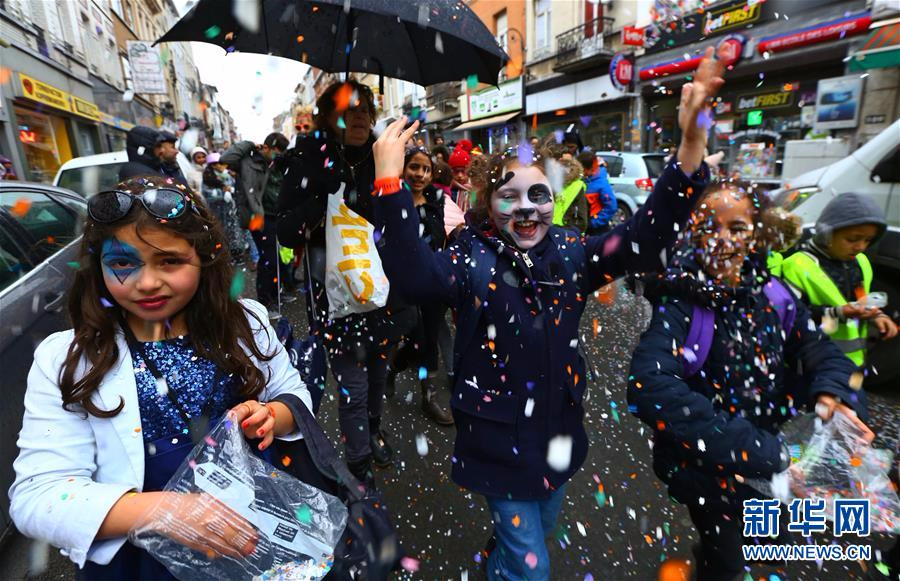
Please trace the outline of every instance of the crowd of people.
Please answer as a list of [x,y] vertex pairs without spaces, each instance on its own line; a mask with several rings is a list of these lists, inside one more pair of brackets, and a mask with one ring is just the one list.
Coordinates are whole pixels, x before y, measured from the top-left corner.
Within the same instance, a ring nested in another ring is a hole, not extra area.
[[[874,324],[885,341],[898,334],[889,314],[858,302],[870,291],[871,268],[862,252],[886,230],[885,216],[865,196],[841,195],[823,212],[814,237],[787,258],[780,254],[794,243],[797,225],[748,182],[714,180],[705,161],[708,129],[697,121],[724,82],[722,64],[708,51],[691,82],[684,85],[677,119],[682,137],[646,202],[630,219],[616,224],[616,201],[603,163],[573,130],[489,154],[467,140],[426,148],[414,138],[419,124],[397,119],[376,136],[377,107],[370,88],[351,79],[324,91],[294,144],[277,132],[257,144],[245,140],[220,153],[194,148],[189,176],[177,169],[175,135],[137,126],[128,135],[128,156],[116,190],[93,195],[68,309],[73,329],[49,336],[38,348],[29,381],[10,509],[19,530],[63,549],[89,579],[167,579],[171,575],[145,552],[125,542],[128,531],[145,526],[146,509],[165,498],[163,487],[189,452],[197,418],[219,418],[229,410],[259,450],[302,435],[281,396],[292,393],[312,408],[310,393],[272,329],[280,302],[304,295],[310,332],[322,342],[337,389],[338,414],[347,467],[367,488],[378,488],[375,467],[389,466],[396,457],[381,418],[384,397],[394,397],[398,375],[414,371],[421,386],[421,411],[439,426],[456,426],[451,478],[487,503],[495,527],[483,550],[489,579],[551,579],[545,537],[554,529],[570,480],[588,456],[583,401],[589,380],[578,332],[588,296],[626,274],[654,306],[652,319],[633,356],[627,384],[630,409],[654,432],[654,468],[674,499],[686,505],[699,537],[696,571],[700,580],[734,579],[743,572],[740,501],[757,495],[742,479],[771,477],[787,470],[790,460],[777,428],[797,412],[813,408],[825,419],[842,412],[867,431],[866,397],[857,378],[865,365],[865,324]],[[326,281],[328,197],[338,191],[352,213],[375,226],[377,248],[390,288],[384,306],[333,318]],[[254,551],[243,529],[215,524],[216,514],[198,500],[173,519],[209,533],[189,539],[162,524],[159,531],[205,554],[242,558]],[[256,300],[231,296],[234,266],[256,269]],[[709,320],[707,353],[688,341],[694,319]],[[790,308],[789,320],[775,307],[771,288],[786,288]],[[453,410],[444,409],[436,397],[446,378]],[[293,264],[280,265],[282,247],[295,250]],[[294,268],[304,284],[303,293],[290,290]]]

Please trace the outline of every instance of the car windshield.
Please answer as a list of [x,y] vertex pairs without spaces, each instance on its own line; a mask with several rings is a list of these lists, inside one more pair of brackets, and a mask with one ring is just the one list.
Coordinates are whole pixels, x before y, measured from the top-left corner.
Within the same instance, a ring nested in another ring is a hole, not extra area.
[[647,168],[648,176],[653,179],[659,178],[663,170],[665,161],[665,156],[661,155],[647,155],[642,156]]
[[112,189],[119,182],[118,175],[122,163],[113,163],[108,164],[67,169],[60,174],[58,186],[72,190],[88,198],[97,192]]

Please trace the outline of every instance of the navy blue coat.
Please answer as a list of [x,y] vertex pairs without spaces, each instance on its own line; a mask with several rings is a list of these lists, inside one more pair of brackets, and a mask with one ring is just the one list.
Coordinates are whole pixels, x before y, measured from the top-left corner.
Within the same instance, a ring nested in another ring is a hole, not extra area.
[[[673,224],[686,222],[693,204],[689,191],[701,192],[709,173],[705,166],[689,179],[674,163],[665,169],[646,205],[627,222],[604,236],[582,238],[557,227],[526,255],[534,265],[529,269],[519,251],[502,242],[484,226],[469,225],[449,248],[436,253],[418,236],[419,220],[408,190],[375,199],[375,226],[383,229],[379,250],[391,285],[409,301],[421,304],[443,302],[459,309],[460,317],[473,311],[479,317],[473,341],[457,346],[460,356],[451,403],[457,428],[452,474],[454,482],[477,493],[521,500],[542,499],[571,478],[586,458],[588,442],[583,425],[582,399],[586,385],[585,364],[578,350],[579,321],[591,292],[629,271],[660,269],[660,252],[672,246],[677,231]],[[473,296],[472,263],[480,258],[471,251],[478,237],[487,252],[497,252],[496,269],[486,296]],[[568,465],[559,473],[547,464],[548,442],[556,435],[571,438],[572,450]],[[580,244],[579,252],[566,251],[566,256],[582,256],[579,264],[564,266],[561,245]]]
[[[762,282],[770,278],[762,260],[746,260],[743,281],[736,290],[698,279],[696,262],[679,254],[678,265],[656,279],[647,277],[645,294],[654,306],[652,320],[633,354],[628,389],[629,410],[654,430],[654,471],[668,486],[673,499],[687,504],[726,505],[739,511],[743,499],[760,496],[732,479],[735,474],[750,478],[766,478],[786,467],[777,433],[780,425],[798,412],[814,407],[817,394],[830,393],[840,398],[866,419],[864,394],[849,389],[849,379],[855,368],[828,337],[819,331],[801,301],[795,300],[796,318],[790,334],[785,337],[779,317],[763,291]],[[713,309],[715,316],[714,333],[710,351],[700,372],[685,379],[683,349],[695,304]]]

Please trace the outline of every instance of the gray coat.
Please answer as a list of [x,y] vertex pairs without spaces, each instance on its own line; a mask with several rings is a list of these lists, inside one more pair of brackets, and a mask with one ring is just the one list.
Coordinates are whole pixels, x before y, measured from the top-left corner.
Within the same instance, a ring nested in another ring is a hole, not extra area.
[[237,209],[241,224],[245,227],[249,222],[251,215],[263,216],[265,214],[262,200],[268,179],[269,165],[263,156],[256,150],[256,146],[253,142],[244,140],[233,145],[220,157],[220,162],[226,164],[238,173],[238,194],[235,198]]

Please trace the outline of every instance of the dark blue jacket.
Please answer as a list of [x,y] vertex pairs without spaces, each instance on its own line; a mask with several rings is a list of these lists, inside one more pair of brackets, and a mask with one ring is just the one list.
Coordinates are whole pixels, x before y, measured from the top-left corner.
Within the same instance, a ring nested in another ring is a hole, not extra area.
[[[569,480],[585,460],[588,444],[583,424],[582,398],[586,386],[585,365],[578,348],[579,324],[586,301],[596,289],[629,271],[660,269],[660,253],[674,243],[676,230],[673,224],[685,222],[694,203],[687,190],[701,191],[709,174],[705,166],[690,179],[673,163],[666,168],[649,200],[633,218],[604,236],[581,238],[556,226],[528,255],[529,267],[520,252],[493,235],[488,227],[470,224],[447,250],[436,253],[419,237],[419,218],[408,190],[375,199],[375,226],[383,229],[379,250],[391,285],[409,301],[424,304],[441,301],[459,309],[458,330],[464,326],[463,316],[478,316],[472,340],[464,345],[458,332],[456,348],[460,355],[451,403],[457,428],[452,474],[453,481],[477,493],[521,500],[541,499]],[[496,270],[485,296],[474,296],[472,274],[480,255],[472,246],[496,253]],[[555,435],[571,439],[572,451],[567,467],[558,473],[547,464],[548,443]],[[562,245],[582,245],[577,252],[559,250]],[[563,265],[564,255],[578,264]]]
[[[673,499],[688,504],[723,505],[740,511],[742,499],[760,496],[732,479],[735,473],[748,478],[767,478],[785,467],[781,441],[776,435],[781,424],[806,408],[814,408],[816,395],[827,392],[842,399],[866,419],[864,394],[849,389],[849,378],[856,368],[811,320],[808,309],[799,300],[793,301],[798,312],[790,334],[785,338],[780,319],[763,291],[762,282],[769,279],[763,260],[749,259],[744,264],[742,285],[731,289],[700,278],[696,261],[677,252],[675,262],[661,277],[644,277],[645,295],[653,305],[653,318],[633,354],[628,389],[629,410],[654,430],[654,471],[668,486]],[[711,349],[700,372],[685,378],[683,350],[695,305],[711,308],[716,315]]]

